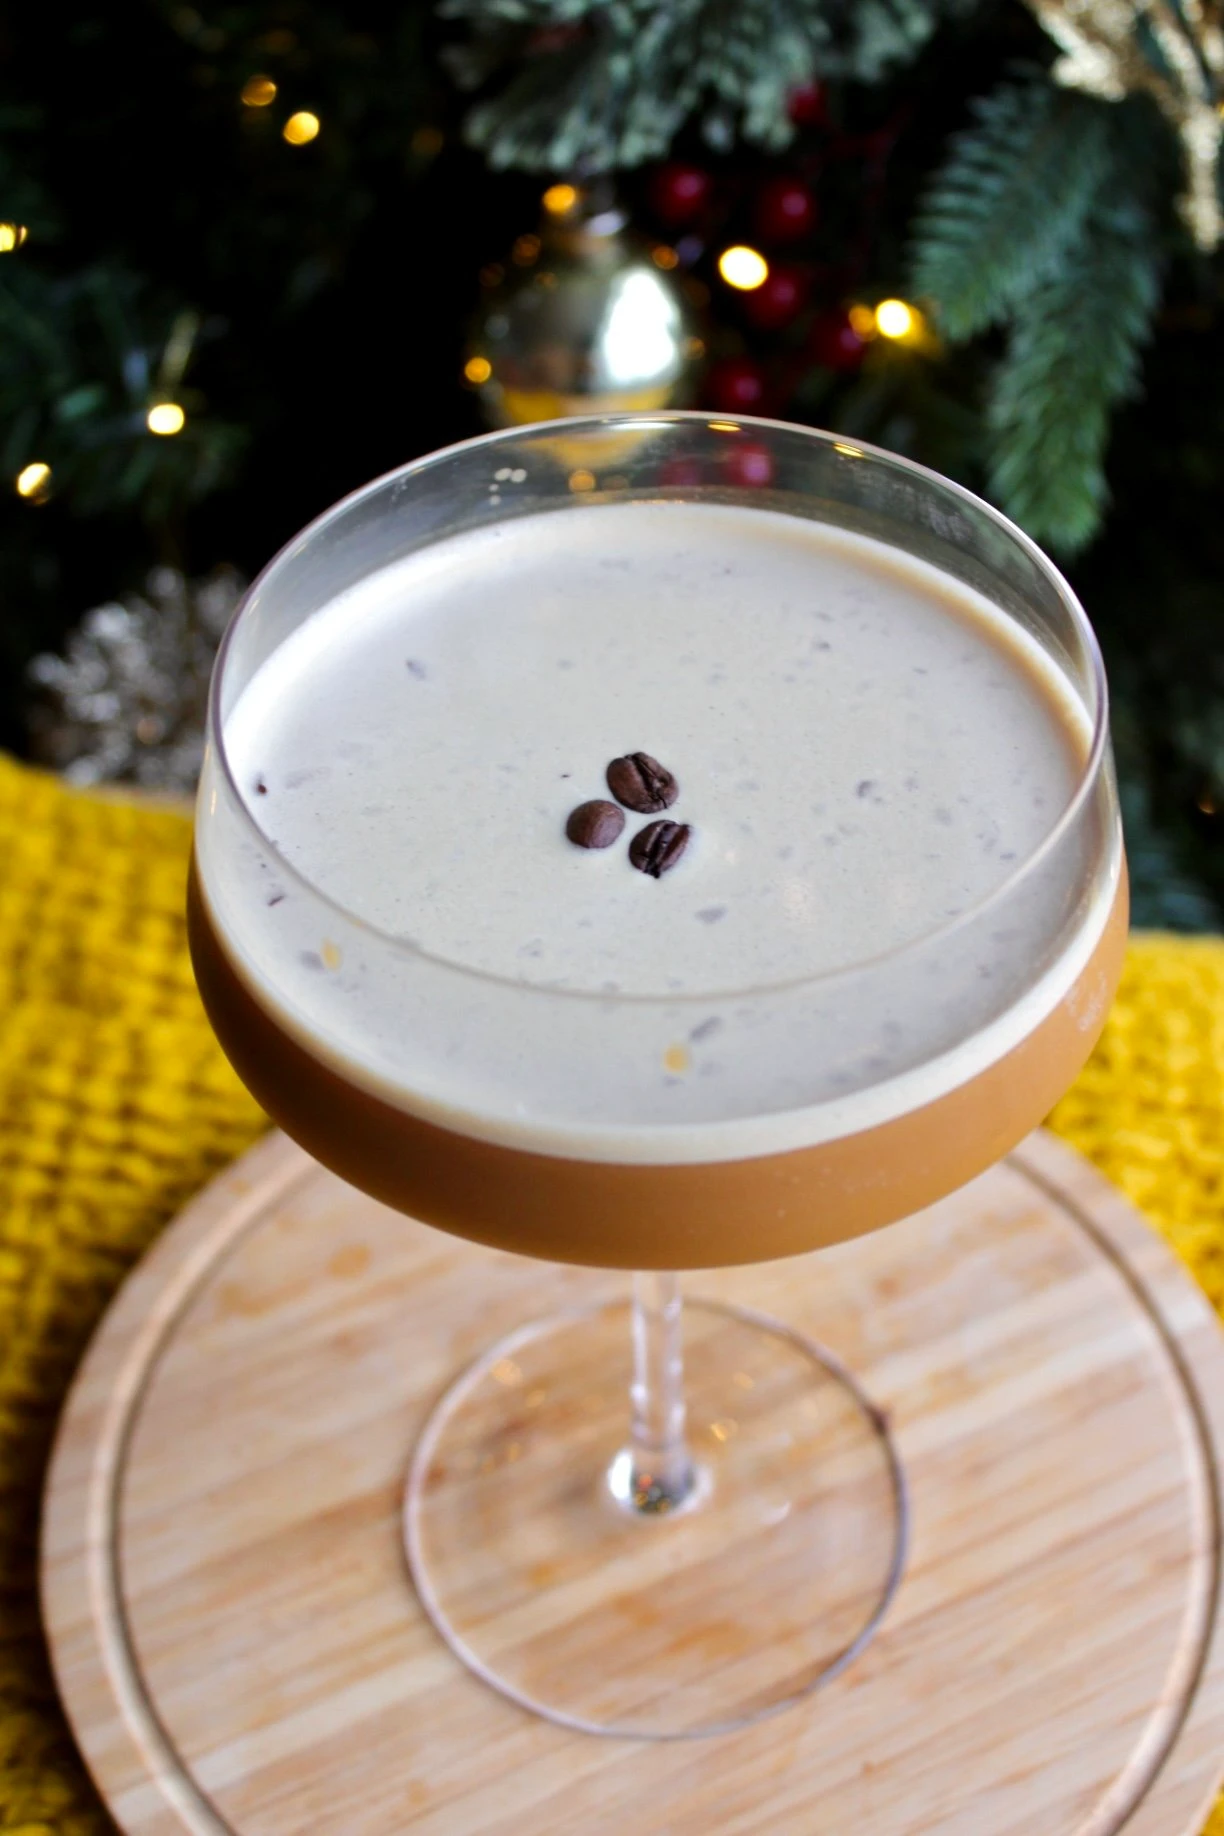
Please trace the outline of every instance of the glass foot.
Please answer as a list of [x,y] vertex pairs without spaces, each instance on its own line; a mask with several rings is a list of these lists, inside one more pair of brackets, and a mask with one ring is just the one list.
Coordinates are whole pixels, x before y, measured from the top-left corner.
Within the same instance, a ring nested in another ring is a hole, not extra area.
[[420,1598],[444,1640],[479,1677],[527,1709],[579,1732],[673,1739],[729,1732],[792,1705],[843,1669],[869,1640],[896,1588],[906,1553],[907,1509],[903,1474],[884,1419],[833,1356],[775,1319],[715,1303],[685,1300],[684,1367],[693,1482],[680,1502],[636,1492],[626,1440],[631,1308],[627,1302],[532,1322],[499,1342],[447,1390],[425,1426],[412,1465],[403,1508],[407,1553]]

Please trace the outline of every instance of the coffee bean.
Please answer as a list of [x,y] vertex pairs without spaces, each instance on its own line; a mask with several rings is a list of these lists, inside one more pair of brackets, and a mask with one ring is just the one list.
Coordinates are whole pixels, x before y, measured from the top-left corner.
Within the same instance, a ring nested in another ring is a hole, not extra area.
[[690,826],[666,820],[661,820],[649,824],[635,835],[629,846],[630,863],[640,871],[657,879],[677,863],[686,849],[691,833]]
[[620,803],[637,812],[650,813],[670,807],[678,798],[679,786],[673,774],[644,752],[636,752],[613,760],[607,767],[606,780],[609,788]]
[[616,842],[624,827],[625,819],[621,810],[613,803],[598,799],[586,802],[576,807],[568,817],[565,831],[568,839],[577,846],[589,849],[604,849]]

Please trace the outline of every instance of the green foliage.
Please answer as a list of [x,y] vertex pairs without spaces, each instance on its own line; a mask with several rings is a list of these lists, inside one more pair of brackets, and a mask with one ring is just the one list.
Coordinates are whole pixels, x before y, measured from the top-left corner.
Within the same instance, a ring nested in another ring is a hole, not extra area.
[[768,151],[783,148],[794,134],[785,109],[790,91],[815,77],[839,76],[872,83],[917,52],[951,0],[669,0],[665,6],[653,0],[444,0],[443,15],[471,22],[475,39],[452,55],[459,79],[474,87],[511,67],[506,87],[471,109],[467,135],[495,166],[546,172],[598,172],[629,168],[664,154],[686,121],[697,117],[708,144],[725,151],[738,136]]
[[[54,491],[67,494],[82,515],[133,509],[148,523],[166,521],[187,503],[204,497],[226,477],[245,441],[242,429],[196,411],[199,405],[183,378],[201,328],[198,315],[183,306],[156,299],[124,269],[97,265],[63,279],[52,279],[21,259],[6,263],[0,285],[0,471],[10,478],[32,460],[50,465]],[[182,432],[168,439],[149,432],[145,418],[150,405],[160,400],[177,400],[189,416]]]
[[836,10],[829,52],[819,60],[818,74],[823,78],[838,78],[861,83],[876,83],[918,55],[942,18],[969,11],[973,0],[861,0],[850,0]]
[[1107,192],[1090,210],[1060,262],[1016,301],[1007,353],[995,373],[987,405],[990,486],[999,504],[1039,540],[1066,554],[1083,548],[1099,530],[1107,500],[1104,460],[1112,410],[1136,391],[1140,375],[1139,351],[1149,335],[1159,295],[1161,257],[1152,219],[1138,202],[1124,198],[1114,203]]
[[916,293],[936,301],[941,327],[952,340],[966,339],[1003,321],[1037,282],[1056,275],[1110,169],[1112,123],[1108,106],[1054,87],[1044,73],[1036,71],[972,104],[973,125],[952,138],[947,156],[928,189],[915,225],[911,283]]
[[912,265],[913,287],[933,299],[942,328],[957,341],[1002,324],[1009,335],[986,400],[987,468],[992,494],[1035,538],[1068,555],[1081,549],[1098,533],[1107,500],[1104,463],[1112,411],[1138,387],[1140,350],[1150,333],[1160,289],[1161,241],[1131,146],[1132,111],[1057,89],[1035,72],[976,103],[973,124],[954,138],[947,157],[929,187],[917,220]]
[[[972,123],[953,139],[919,209],[914,235],[912,287],[935,301],[943,332],[957,342],[1002,325],[1008,341],[985,402],[986,474],[995,497],[1037,538],[1068,555],[1084,547],[1099,530],[1107,498],[1104,467],[1111,412],[1134,391],[1159,292],[1159,241],[1135,147],[1136,111],[1056,88],[1045,71],[1033,68],[972,105]],[[664,154],[685,124],[696,118],[710,144],[725,150],[738,137],[774,150],[788,141],[787,93],[818,74],[871,82],[915,54],[937,24],[940,0],[669,0],[446,0],[444,11],[476,28],[459,66],[474,87],[510,70],[509,82],[472,108],[467,133],[495,165],[542,171],[593,172],[635,165]]]

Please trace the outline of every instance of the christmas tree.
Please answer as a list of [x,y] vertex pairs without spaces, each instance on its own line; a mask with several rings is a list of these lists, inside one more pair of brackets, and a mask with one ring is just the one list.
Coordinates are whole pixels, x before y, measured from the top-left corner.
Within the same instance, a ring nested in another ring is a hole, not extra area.
[[[175,581],[233,564],[248,576],[307,518],[372,474],[481,427],[482,415],[539,412],[540,391],[507,395],[492,326],[512,327],[516,288],[579,272],[583,248],[544,259],[582,197],[620,215],[684,316],[667,398],[809,421],[910,454],[986,494],[1066,564],[1101,634],[1115,690],[1115,729],[1141,920],[1187,927],[1218,925],[1224,906],[1224,650],[1215,498],[1224,468],[1215,436],[1224,384],[1213,354],[1219,304],[1219,153],[1224,52],[1218,9],[1185,0],[739,0],[446,0],[441,9],[299,0],[199,8],[158,2],[136,11],[78,5],[67,28],[29,8],[9,28],[0,108],[0,384],[7,505],[0,535],[2,736],[20,750],[38,732],[38,688],[74,681],[76,720],[127,721],[138,738],[107,753],[125,771],[143,743],[168,744],[164,657],[125,699],[110,679],[124,649],[183,603]],[[68,635],[89,606],[127,593],[129,620]],[[33,654],[68,647],[68,663],[27,672]]]

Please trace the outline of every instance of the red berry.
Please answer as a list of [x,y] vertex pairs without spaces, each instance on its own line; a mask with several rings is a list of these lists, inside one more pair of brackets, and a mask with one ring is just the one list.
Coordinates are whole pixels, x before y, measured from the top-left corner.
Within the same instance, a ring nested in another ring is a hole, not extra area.
[[670,162],[656,172],[651,183],[650,197],[653,208],[659,218],[670,225],[680,225],[692,221],[702,213],[711,196],[713,184],[710,174],[700,167]]
[[788,101],[787,112],[790,120],[797,126],[811,127],[823,125],[827,118],[827,92],[824,84],[816,80],[798,86],[791,91]]
[[795,177],[784,176],[769,181],[761,188],[756,200],[756,224],[759,235],[765,243],[800,240],[814,228],[818,216],[816,201],[808,186]]
[[773,457],[768,448],[759,442],[736,440],[724,455],[724,469],[731,481],[738,485],[759,488],[767,486],[772,482],[774,473]]
[[804,305],[809,289],[809,279],[801,269],[778,267],[772,269],[761,286],[743,296],[743,310],[750,322],[761,329],[770,330],[782,328],[792,322]]
[[855,330],[845,310],[837,309],[818,316],[812,325],[808,347],[815,361],[822,366],[835,371],[848,372],[858,368],[867,349],[866,342]]
[[717,410],[732,413],[753,413],[761,408],[767,393],[766,379],[760,366],[749,358],[724,359],[710,369],[706,382],[706,395],[710,404]]

